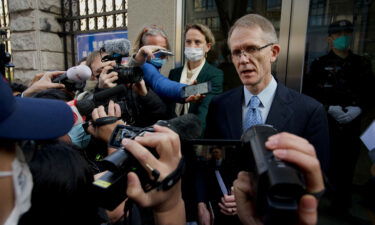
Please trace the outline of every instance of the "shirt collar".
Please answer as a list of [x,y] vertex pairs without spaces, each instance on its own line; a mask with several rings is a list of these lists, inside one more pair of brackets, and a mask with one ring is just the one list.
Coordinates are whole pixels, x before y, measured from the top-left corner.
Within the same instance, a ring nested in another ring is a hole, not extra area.
[[[257,95],[261,103],[260,107],[263,107],[268,108],[271,106],[274,95],[276,91],[277,85],[277,83],[273,76],[272,77],[270,83],[268,84],[266,88]],[[245,101],[244,102],[245,106],[248,106],[250,100],[253,95],[244,85],[244,97]]]

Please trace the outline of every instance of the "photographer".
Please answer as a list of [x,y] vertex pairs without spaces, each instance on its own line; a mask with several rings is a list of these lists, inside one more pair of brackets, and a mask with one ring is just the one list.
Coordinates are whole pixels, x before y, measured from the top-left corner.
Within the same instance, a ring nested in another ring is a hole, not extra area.
[[122,102],[121,105],[123,110],[122,114],[125,121],[126,122],[136,126],[141,126],[141,127],[150,125],[161,119],[165,119],[166,113],[166,106],[158,96],[151,90],[147,88],[143,79],[135,83],[122,84],[116,82],[119,78],[118,72],[112,71],[116,63],[113,61],[102,62],[102,58],[109,55],[105,52],[94,52],[88,56],[87,63],[93,72],[93,76],[98,76],[98,85],[94,92],[98,92],[108,88],[111,88],[118,85],[127,85],[128,90],[120,96],[117,96],[113,99],[117,102]]
[[[266,147],[272,151],[274,155],[280,159],[297,165],[301,170],[304,175],[307,193],[300,199],[298,212],[299,220],[298,225],[313,225],[317,223],[317,214],[318,198],[324,193],[324,184],[319,161],[316,155],[314,147],[305,139],[289,133],[280,133],[270,137],[266,143]],[[257,216],[254,209],[255,207],[253,200],[256,195],[252,187],[253,183],[249,173],[242,171],[238,174],[238,178],[234,182],[234,193],[236,201],[237,211],[239,217],[242,223],[246,225],[251,225],[262,224],[262,219]],[[230,209],[231,205],[226,207]],[[283,224],[282,220],[279,224]],[[236,213],[233,210],[232,213]]]

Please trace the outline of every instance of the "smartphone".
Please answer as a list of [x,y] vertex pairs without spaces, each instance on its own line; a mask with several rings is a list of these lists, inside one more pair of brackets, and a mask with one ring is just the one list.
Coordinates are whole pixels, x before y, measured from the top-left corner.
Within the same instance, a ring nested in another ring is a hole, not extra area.
[[183,87],[183,98],[186,98],[192,95],[202,94],[206,94],[210,92],[211,90],[211,82],[209,81],[207,82],[201,83],[194,85],[190,85]]
[[166,50],[160,49],[156,51],[152,54],[156,57],[161,58],[168,56],[172,56],[175,55],[171,52]]

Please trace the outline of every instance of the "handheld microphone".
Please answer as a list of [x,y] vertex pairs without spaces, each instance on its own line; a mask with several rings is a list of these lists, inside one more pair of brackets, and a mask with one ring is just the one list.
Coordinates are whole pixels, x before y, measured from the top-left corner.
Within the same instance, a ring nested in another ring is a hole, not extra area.
[[104,46],[103,47],[105,52],[109,54],[110,55],[116,54],[117,55],[126,56],[124,57],[128,56],[131,48],[131,45],[129,40],[124,38],[120,38],[122,39],[118,39],[108,40],[104,42]]
[[127,88],[123,85],[118,85],[114,87],[106,90],[101,91],[92,95],[91,95],[85,99],[84,99],[77,101],[77,102],[76,106],[79,112],[82,116],[89,116],[96,106],[100,105],[113,97],[121,94],[126,92]]
[[77,90],[81,90],[83,89],[85,85],[85,81],[89,79],[91,76],[91,70],[88,66],[84,65],[78,65],[80,66],[75,66],[68,69],[67,72],[57,77],[52,80],[53,83],[60,83],[64,84],[66,89],[69,91],[73,92]]

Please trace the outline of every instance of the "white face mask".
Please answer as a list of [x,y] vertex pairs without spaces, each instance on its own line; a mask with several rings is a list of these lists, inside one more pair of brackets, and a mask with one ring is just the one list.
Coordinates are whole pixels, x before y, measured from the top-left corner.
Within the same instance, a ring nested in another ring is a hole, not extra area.
[[21,149],[17,145],[16,152],[17,156],[12,163],[12,171],[0,171],[0,177],[11,176],[13,177],[13,181],[15,196],[15,205],[12,211],[3,225],[11,225],[18,224],[18,221],[22,214],[29,210],[31,203],[31,195],[33,184],[32,175],[27,164],[26,163]]
[[184,53],[186,58],[190,61],[194,61],[193,62],[201,60],[204,56],[205,54],[203,48],[186,47],[185,48]]

